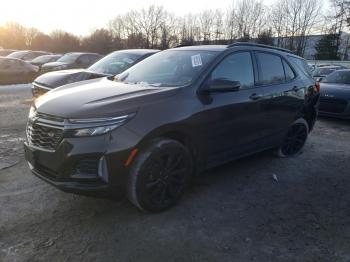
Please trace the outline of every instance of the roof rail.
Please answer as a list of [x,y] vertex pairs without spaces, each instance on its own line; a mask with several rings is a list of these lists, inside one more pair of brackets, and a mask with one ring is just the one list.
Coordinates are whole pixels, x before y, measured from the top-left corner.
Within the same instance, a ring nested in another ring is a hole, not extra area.
[[193,44],[180,44],[176,46],[173,48],[185,47],[189,46],[193,46]]
[[294,54],[291,50],[286,49],[272,46],[261,44],[250,42],[235,42],[237,43],[233,43],[227,46],[227,48],[229,48],[241,46],[247,46],[258,47],[272,49],[289,53]]

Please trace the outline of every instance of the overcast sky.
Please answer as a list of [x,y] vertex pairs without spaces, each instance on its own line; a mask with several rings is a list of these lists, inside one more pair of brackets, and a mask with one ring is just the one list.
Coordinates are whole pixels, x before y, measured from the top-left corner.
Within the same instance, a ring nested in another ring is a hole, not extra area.
[[[105,26],[109,20],[119,14],[124,13],[132,9],[137,9],[154,4],[164,6],[165,9],[178,15],[182,15],[190,12],[195,13],[205,9],[214,9],[219,8],[225,10],[232,2],[232,0],[122,0],[93,0],[91,1],[85,0],[0,0],[0,24],[10,21],[18,22],[28,27],[32,26],[37,28],[44,32],[48,33],[55,29],[60,29],[80,35],[88,34],[91,30]],[[265,4],[271,4],[276,0],[264,0]]]

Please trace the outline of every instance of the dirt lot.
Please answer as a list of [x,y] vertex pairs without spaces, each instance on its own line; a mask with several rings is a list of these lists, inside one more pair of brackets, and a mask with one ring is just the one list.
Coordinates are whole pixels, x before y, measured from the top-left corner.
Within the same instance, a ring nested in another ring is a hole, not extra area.
[[268,152],[243,159],[209,171],[196,179],[194,185],[178,206],[162,214],[143,214],[125,200],[115,201],[78,196],[61,192],[31,175],[23,158],[22,145],[30,95],[29,86],[0,87],[0,261],[180,261],[350,261],[350,123],[338,120],[320,119],[308,141],[303,153],[297,157],[289,159],[276,159]]

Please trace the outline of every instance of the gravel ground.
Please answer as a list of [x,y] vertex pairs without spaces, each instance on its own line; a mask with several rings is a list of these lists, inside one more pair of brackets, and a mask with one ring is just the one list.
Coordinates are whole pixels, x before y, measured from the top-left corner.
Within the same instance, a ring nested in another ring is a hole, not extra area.
[[349,159],[350,145],[350,122],[320,118],[302,154],[291,159],[276,159],[268,152],[239,160],[208,171],[199,177],[179,205],[169,211],[158,214],[143,214],[125,200],[115,201],[91,198],[64,193],[52,187],[30,174],[23,156],[22,146],[26,120],[30,102],[30,85],[0,87],[0,261],[180,261],[350,261],[350,163]]

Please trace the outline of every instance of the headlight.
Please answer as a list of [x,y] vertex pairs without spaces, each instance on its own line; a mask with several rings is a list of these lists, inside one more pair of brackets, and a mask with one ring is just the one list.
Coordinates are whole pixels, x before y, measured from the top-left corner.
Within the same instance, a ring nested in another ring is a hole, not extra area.
[[82,129],[78,129],[74,131],[73,135],[78,137],[87,136],[92,136],[105,134],[113,130],[119,126],[121,125],[111,125],[109,126],[97,127]]
[[33,106],[31,106],[28,117],[30,119],[34,118],[36,114],[36,108]]
[[136,114],[127,114],[129,115],[118,116],[120,117],[106,118],[81,119],[68,119],[69,125],[69,129],[71,129],[71,135],[75,137],[95,136],[105,134],[119,127],[125,123]]

